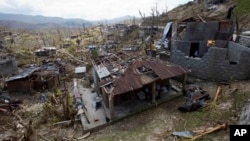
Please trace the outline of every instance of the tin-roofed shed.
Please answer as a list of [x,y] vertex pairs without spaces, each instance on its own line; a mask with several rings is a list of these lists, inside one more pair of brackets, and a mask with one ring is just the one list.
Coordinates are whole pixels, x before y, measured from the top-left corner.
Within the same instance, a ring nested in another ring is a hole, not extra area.
[[18,92],[18,93],[22,92],[21,93],[31,92],[32,88],[33,88],[33,84],[30,80],[30,78],[33,72],[37,71],[38,69],[39,71],[39,67],[35,67],[33,66],[31,67],[26,69],[22,72],[19,74],[12,77],[11,77],[5,81],[7,85],[8,89],[9,92],[12,93]]
[[41,91],[42,90],[52,90],[60,84],[59,81],[59,74],[57,70],[54,69],[57,69],[52,67],[52,66],[45,65],[40,67],[32,66],[24,70],[24,71],[17,75],[9,78],[9,79],[5,81],[7,85],[9,93],[29,93],[33,90]]

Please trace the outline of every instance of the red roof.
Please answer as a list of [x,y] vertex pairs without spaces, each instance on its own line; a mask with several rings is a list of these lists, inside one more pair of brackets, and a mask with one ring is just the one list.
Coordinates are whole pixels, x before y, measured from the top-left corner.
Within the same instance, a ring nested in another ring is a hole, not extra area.
[[124,74],[115,80],[113,84],[114,89],[112,91],[114,95],[125,93],[130,91],[138,89],[143,87],[143,84],[141,80],[141,74],[139,74],[136,70],[136,69],[144,66],[151,69],[159,78],[158,79],[162,80],[174,77],[190,72],[190,70],[186,68],[183,68],[179,66],[171,65],[167,65],[163,63],[159,62],[155,60],[145,60],[141,61],[137,61],[130,65],[128,67]]

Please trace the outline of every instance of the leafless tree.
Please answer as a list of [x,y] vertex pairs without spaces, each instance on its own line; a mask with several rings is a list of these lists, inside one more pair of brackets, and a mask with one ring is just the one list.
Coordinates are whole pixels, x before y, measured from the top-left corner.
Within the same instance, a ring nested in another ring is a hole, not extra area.
[[139,13],[144,23],[146,20],[145,13],[142,13],[139,9]]

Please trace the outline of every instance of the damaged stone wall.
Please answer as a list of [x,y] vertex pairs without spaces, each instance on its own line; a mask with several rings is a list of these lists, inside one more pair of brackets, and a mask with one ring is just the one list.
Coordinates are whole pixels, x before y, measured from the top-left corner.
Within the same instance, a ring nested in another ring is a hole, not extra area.
[[4,76],[15,74],[18,70],[17,64],[16,63],[15,58],[9,57],[0,57],[0,75],[1,77]]
[[[195,76],[196,77],[208,80],[217,81],[241,80],[250,78],[250,63],[247,61],[250,60],[250,48],[245,47],[241,45],[231,42],[230,41],[227,47],[229,48],[219,47],[213,47],[209,48],[207,53],[205,53],[203,57],[199,58],[187,57],[189,56],[185,55],[185,50],[184,52],[178,49],[178,45],[179,41],[173,41],[172,43],[171,58],[170,58],[172,62],[181,66],[189,68],[192,70],[191,75]],[[217,42],[220,44],[225,44],[222,42]],[[188,46],[186,49],[188,50]]]

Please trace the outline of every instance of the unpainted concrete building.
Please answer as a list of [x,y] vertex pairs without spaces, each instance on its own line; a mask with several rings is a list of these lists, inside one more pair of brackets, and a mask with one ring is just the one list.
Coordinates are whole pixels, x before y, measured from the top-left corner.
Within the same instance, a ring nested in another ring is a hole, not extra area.
[[[172,36],[171,41],[171,62],[192,69],[191,75],[203,79],[215,81],[221,81],[242,80],[250,78],[250,48],[244,46],[237,43],[231,41],[233,33],[234,27],[234,23],[231,21],[224,21],[220,22],[209,22],[205,23],[201,22],[179,23],[173,24],[171,31]],[[212,44],[208,43],[212,41]]]

